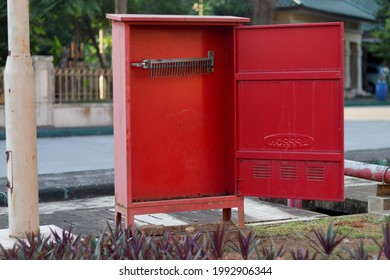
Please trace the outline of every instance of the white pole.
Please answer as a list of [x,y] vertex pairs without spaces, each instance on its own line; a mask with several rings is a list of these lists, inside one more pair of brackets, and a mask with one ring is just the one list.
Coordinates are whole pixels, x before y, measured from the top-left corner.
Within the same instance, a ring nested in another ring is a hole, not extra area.
[[6,133],[7,182],[8,192],[9,227],[9,237],[23,238],[27,232],[37,234],[39,229],[38,196],[37,158],[36,135],[36,116],[34,71],[30,54],[29,31],[29,0],[7,0],[8,18],[8,36],[9,54],[7,58],[4,76]]

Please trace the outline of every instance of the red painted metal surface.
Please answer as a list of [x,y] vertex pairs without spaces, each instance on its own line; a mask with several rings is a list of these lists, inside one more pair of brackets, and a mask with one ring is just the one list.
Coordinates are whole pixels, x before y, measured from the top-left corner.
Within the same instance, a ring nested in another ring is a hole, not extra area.
[[[107,15],[113,22],[114,119],[115,169],[115,189],[117,220],[126,215],[125,225],[133,224],[135,215],[143,214],[213,209],[223,209],[225,220],[230,218],[231,208],[238,208],[238,226],[244,225],[243,195],[321,199],[341,199],[340,176],[343,145],[342,130],[342,86],[341,25],[335,24],[311,26],[308,31],[288,26],[269,28],[237,27],[249,19],[232,17],[156,16],[134,15]],[[311,36],[330,33],[329,41],[336,41],[325,46],[315,43],[321,55],[309,55],[302,65],[299,60],[310,48],[300,43],[298,50],[288,46],[280,58],[277,53],[285,48],[265,46],[264,42],[284,36],[293,41],[298,29],[300,30],[299,40],[311,41]],[[211,72],[203,66],[202,71],[196,70],[197,64],[186,72],[179,68],[174,71],[146,69],[154,62],[171,59],[164,67],[174,66],[173,59],[186,58],[191,59],[208,57],[211,50],[214,55]],[[263,164],[271,166],[270,179],[256,178],[268,170]],[[272,62],[264,52],[271,52]],[[323,187],[324,183],[333,185],[327,189]],[[295,181],[291,180],[295,173],[299,174]],[[285,170],[281,178],[278,170]],[[302,177],[303,172],[308,172],[307,178]],[[297,50],[298,60],[293,56]],[[328,174],[335,174],[332,180]],[[330,47],[335,49],[328,54]]]
[[[224,218],[229,218],[230,208],[238,208],[240,226],[244,224],[243,207],[243,198],[235,196],[234,147],[234,27],[249,19],[230,17],[198,17],[109,15],[113,22],[114,113],[115,169],[115,189],[117,218],[126,215],[125,223],[130,226],[134,221],[134,215],[152,213],[214,209],[224,209]],[[163,59],[207,57],[210,50],[214,52],[214,72],[206,75],[198,75],[152,78],[149,72],[139,68],[131,67],[131,63],[139,63],[146,59]]]
[[239,194],[244,195],[298,199],[343,200],[343,57],[343,24],[335,23],[321,24],[284,25],[244,27],[237,28],[236,44],[237,48],[237,69],[236,73],[237,93],[237,150]]
[[344,160],[344,175],[365,179],[385,183],[390,184],[390,167],[386,166],[383,166],[348,160]]
[[189,26],[182,28],[167,26],[133,26],[130,31],[131,42],[130,51],[130,61],[135,62],[147,58],[194,58],[207,56],[208,50],[213,50],[215,54],[214,73],[207,75],[196,75],[185,77],[166,77],[151,79],[148,72],[137,69],[131,70],[130,97],[131,110],[130,114],[132,135],[131,140],[132,162],[132,171],[133,201],[138,201],[223,195],[235,193],[233,177],[234,160],[231,154],[234,136],[232,123],[227,124],[234,112],[230,101],[233,91],[225,81],[232,67],[231,61],[225,59],[227,55],[233,53],[232,46],[224,43],[232,40],[232,28],[218,27],[195,27]]

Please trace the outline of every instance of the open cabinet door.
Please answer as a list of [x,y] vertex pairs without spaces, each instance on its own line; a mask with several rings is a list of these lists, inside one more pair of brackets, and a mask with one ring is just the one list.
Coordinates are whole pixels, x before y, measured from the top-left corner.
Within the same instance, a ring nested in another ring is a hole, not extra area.
[[322,23],[320,24],[303,24],[237,27],[236,32],[236,70],[235,74],[236,90],[236,158],[238,195],[265,197],[339,201],[344,199],[344,188],[343,101],[344,97],[343,84],[343,23]]

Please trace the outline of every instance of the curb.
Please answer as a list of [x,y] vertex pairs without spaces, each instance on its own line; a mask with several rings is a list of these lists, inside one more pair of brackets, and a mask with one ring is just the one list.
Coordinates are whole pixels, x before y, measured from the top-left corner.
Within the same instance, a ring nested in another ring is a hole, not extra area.
[[387,165],[390,160],[390,148],[381,148],[377,149],[369,149],[361,150],[345,151],[344,155],[345,159],[358,161],[376,164],[381,165]]
[[[99,170],[75,172],[71,172],[55,174],[46,174],[38,176],[39,191],[39,202],[62,201],[85,198],[89,198],[101,196],[107,196],[114,195],[114,173],[113,169],[108,169],[106,170]],[[7,197],[6,178],[0,178],[0,207],[7,207]]]
[[[37,138],[58,137],[84,136],[108,135],[113,135],[113,126],[102,126],[98,127],[66,127],[62,128],[48,127],[37,127]],[[0,140],[6,140],[6,135],[4,128],[0,130]]]
[[89,198],[103,196],[109,196],[114,195],[114,184],[103,184],[101,185],[87,185],[80,187],[59,188],[53,189],[45,189],[39,191],[39,202],[65,201],[68,200]]
[[357,107],[374,106],[386,106],[390,105],[390,101],[389,100],[381,101],[374,99],[376,98],[370,98],[372,99],[350,100],[344,100],[344,106],[347,107]]

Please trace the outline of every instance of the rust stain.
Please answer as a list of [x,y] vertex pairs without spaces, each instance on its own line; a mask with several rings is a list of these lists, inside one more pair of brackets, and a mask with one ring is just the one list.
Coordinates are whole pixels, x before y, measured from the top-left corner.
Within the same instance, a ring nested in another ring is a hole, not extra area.
[[30,44],[29,46],[29,41],[28,41],[24,39],[23,39],[21,43],[21,44],[23,47],[23,49],[28,50],[29,50]]
[[89,108],[84,108],[83,110],[83,114],[84,116],[89,117],[91,114],[91,108],[87,107]]
[[12,187],[11,183],[7,177],[6,179],[6,186],[9,190],[9,191],[12,196],[13,190],[13,185]]
[[[12,158],[11,160],[12,152],[10,151],[6,151],[6,160],[7,176],[6,181],[7,179],[6,185],[9,190],[10,188],[11,195],[12,193],[13,187],[12,183],[11,183],[13,179],[12,171]],[[8,170],[11,169],[11,175],[9,175],[9,174]],[[8,177],[11,176],[11,178],[10,178]],[[10,180],[11,179],[11,182]]]

